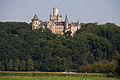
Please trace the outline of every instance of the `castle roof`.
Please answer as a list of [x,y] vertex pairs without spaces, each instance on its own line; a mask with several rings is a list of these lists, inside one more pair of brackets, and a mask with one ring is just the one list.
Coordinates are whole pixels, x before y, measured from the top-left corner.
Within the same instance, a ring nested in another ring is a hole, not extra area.
[[64,22],[55,22],[54,21],[55,25],[60,26],[64,26]]
[[76,27],[80,25],[78,22],[74,23],[76,22],[71,22],[70,25],[72,26],[76,26]]
[[32,20],[39,20],[36,14],[35,15]]
[[47,22],[41,22],[40,26],[47,26]]

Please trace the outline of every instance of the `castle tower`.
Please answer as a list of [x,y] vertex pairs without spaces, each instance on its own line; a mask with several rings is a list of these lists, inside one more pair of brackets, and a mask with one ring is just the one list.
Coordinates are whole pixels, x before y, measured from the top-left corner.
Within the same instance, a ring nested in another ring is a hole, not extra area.
[[50,15],[50,20],[54,21],[55,22],[62,22],[62,16],[59,16],[58,9],[56,6],[54,9],[53,7],[53,15],[54,16]]
[[32,29],[39,29],[40,21],[37,16],[36,13],[32,20]]
[[54,8],[53,9],[53,16],[57,16],[58,14],[58,8],[56,7]]
[[68,27],[68,19],[66,14],[65,19],[65,28],[67,31]]

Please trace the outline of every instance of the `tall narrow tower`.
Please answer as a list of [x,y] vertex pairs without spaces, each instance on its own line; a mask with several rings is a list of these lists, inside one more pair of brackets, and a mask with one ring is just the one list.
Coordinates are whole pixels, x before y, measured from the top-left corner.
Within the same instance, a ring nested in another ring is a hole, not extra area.
[[53,16],[57,16],[58,14],[58,8],[56,7],[54,8],[53,9]]

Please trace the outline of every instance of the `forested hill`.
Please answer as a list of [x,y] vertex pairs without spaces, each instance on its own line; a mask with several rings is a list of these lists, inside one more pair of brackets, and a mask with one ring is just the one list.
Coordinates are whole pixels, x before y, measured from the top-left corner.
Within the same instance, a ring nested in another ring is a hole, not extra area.
[[54,34],[48,29],[42,30],[44,29],[35,30],[31,30],[31,24],[29,24],[21,22],[0,22],[0,70],[4,70],[27,71],[33,70],[44,71],[64,71],[69,70],[76,69],[81,65],[92,64],[102,62],[109,62],[114,61],[119,57],[120,51],[120,27],[112,23],[108,23],[101,25],[99,25],[95,23],[86,23],[88,24],[81,23],[81,29],[77,31],[75,35],[72,37],[70,36],[70,32],[68,32],[63,35],[58,35]]

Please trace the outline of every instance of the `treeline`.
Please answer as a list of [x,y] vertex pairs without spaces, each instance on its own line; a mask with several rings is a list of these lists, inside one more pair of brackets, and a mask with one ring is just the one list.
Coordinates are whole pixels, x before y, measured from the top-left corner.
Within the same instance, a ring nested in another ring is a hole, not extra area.
[[79,66],[84,65],[110,62],[114,62],[119,58],[120,48],[120,27],[112,23],[108,23],[101,25],[96,24],[98,23],[89,23],[85,24],[81,23],[81,29],[76,32],[74,36],[70,36],[70,32],[67,32],[63,35],[52,34],[50,30],[46,28],[45,30],[41,28],[38,30],[31,30],[31,24],[24,23],[20,22],[0,22],[0,70],[23,71],[53,71],[72,71],[77,70]]

